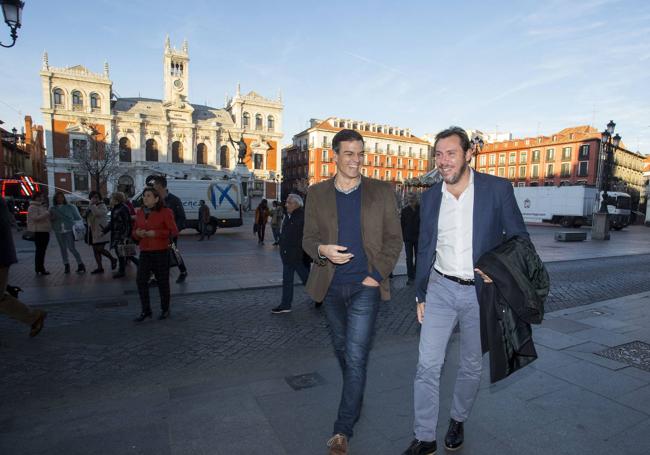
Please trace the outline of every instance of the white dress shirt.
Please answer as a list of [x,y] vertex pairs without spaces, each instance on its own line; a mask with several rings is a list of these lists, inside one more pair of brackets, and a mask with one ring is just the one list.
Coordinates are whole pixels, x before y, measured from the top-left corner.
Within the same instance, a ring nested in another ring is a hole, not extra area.
[[469,280],[474,279],[473,252],[472,244],[473,236],[474,175],[474,171],[470,169],[470,179],[467,187],[458,199],[447,190],[446,182],[442,184],[442,198],[438,221],[438,230],[436,252],[436,257],[434,268],[441,273]]

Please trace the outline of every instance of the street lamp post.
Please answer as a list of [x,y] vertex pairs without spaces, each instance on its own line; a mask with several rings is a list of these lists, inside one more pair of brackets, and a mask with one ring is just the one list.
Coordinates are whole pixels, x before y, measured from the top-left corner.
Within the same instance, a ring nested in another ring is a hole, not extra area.
[[473,153],[473,158],[472,158],[474,162],[474,169],[476,169],[477,165],[478,156],[484,145],[484,141],[479,136],[475,136],[471,141]]
[[592,229],[592,239],[603,240],[609,240],[610,236],[609,231],[609,221],[607,204],[608,200],[608,189],[611,176],[614,159],[614,151],[619,145],[622,137],[618,134],[614,135],[614,132],[616,124],[610,120],[605,129],[601,134],[601,141],[599,153],[599,170],[597,187],[601,199],[599,208],[597,212],[593,214]]
[[0,43],[0,46],[7,48],[13,47],[17,38],[17,30],[22,26],[21,22],[22,10],[24,6],[24,2],[17,0],[0,0],[0,4],[2,8],[5,23],[9,26],[12,40],[11,44],[7,45]]

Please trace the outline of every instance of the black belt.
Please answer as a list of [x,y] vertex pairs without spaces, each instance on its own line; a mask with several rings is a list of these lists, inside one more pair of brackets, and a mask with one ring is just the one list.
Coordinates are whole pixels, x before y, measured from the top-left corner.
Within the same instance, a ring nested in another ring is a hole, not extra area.
[[461,285],[467,286],[471,286],[475,285],[475,280],[471,279],[463,279],[455,276],[447,275],[441,272],[434,268],[434,269],[437,273],[445,278],[455,282]]

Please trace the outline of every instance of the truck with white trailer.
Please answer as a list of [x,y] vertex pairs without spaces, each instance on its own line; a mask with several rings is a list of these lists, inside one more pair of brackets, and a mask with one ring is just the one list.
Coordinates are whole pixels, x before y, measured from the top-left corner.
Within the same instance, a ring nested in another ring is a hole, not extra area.
[[[558,224],[564,227],[577,227],[592,223],[593,213],[599,210],[603,194],[595,188],[580,186],[539,186],[537,187],[515,187],[514,191],[516,200],[525,222],[544,222]],[[620,230],[630,223],[631,197],[626,192],[607,191],[607,207],[609,215],[610,225],[614,230]]]

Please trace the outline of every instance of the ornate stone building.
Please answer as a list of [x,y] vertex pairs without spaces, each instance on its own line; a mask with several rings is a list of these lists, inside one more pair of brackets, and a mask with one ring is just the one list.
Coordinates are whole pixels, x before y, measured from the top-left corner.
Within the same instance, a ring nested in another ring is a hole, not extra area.
[[47,152],[47,168],[48,184],[83,195],[90,189],[89,177],[72,155],[76,147],[88,145],[90,126],[98,132],[103,140],[119,153],[118,169],[102,188],[106,193],[119,189],[131,195],[143,187],[146,176],[155,172],[164,173],[178,178],[197,179],[218,177],[222,170],[234,170],[237,163],[237,143],[242,137],[246,147],[244,178],[250,178],[252,194],[273,199],[277,197],[277,182],[280,177],[283,104],[280,96],[276,99],[267,99],[254,92],[242,95],[238,84],[234,97],[226,97],[225,106],[221,108],[189,103],[189,74],[190,62],[187,40],[180,50],[173,48],[168,37],[164,45],[163,63],[164,92],[162,100],[137,97],[129,98],[116,98],[107,62],[102,73],[95,73],[80,65],[56,69],[49,65],[47,53],[43,57],[41,72],[44,126]]

